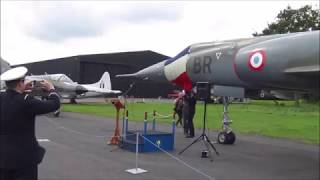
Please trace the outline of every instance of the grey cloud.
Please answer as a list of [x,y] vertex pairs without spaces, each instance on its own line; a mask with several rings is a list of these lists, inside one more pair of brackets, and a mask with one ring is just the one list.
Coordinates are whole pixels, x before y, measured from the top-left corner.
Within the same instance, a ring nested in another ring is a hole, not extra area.
[[166,5],[167,4],[162,4],[158,5],[153,5],[149,6],[143,5],[132,7],[132,9],[126,13],[124,15],[122,18],[129,22],[134,23],[147,23],[151,21],[174,21],[178,20],[181,16],[183,8],[183,6],[179,6],[170,4]]
[[[182,11],[181,5],[161,3],[163,4],[130,4],[126,6],[126,4],[118,9],[104,9],[99,6],[99,12],[95,12],[95,10],[89,7],[87,8],[73,6],[72,3],[55,3],[45,6],[37,4],[34,6],[33,13],[35,17],[35,22],[32,27],[27,28],[26,33],[40,40],[53,41],[53,42],[65,40],[70,38],[100,36],[108,30],[108,28],[115,26],[120,22],[137,23],[147,23],[151,21],[175,21],[180,18],[180,15]],[[108,7],[106,3],[106,7]]]
[[55,41],[59,41],[64,40],[69,38],[80,37],[85,37],[101,35],[103,33],[103,29],[101,25],[101,20],[99,17],[95,17],[91,15],[84,11],[79,10],[74,8],[66,7],[56,7],[52,8],[48,8],[48,12],[40,12],[36,13],[36,19],[35,23],[32,27],[27,30],[27,33],[32,36],[42,40]]

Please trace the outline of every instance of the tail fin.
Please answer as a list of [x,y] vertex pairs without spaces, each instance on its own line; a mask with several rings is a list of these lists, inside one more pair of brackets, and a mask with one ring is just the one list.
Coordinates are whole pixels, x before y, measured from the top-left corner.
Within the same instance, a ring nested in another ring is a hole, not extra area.
[[111,84],[110,76],[108,72],[107,71],[105,72],[104,73],[99,81],[95,83],[91,84],[91,86],[103,89],[107,89],[110,90],[112,89]]

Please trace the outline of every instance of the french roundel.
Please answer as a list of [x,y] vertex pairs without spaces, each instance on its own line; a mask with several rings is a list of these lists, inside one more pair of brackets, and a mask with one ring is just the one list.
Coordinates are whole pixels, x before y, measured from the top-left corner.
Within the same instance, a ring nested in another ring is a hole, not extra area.
[[254,51],[249,54],[248,63],[249,68],[253,71],[260,71],[264,68],[266,61],[266,54],[264,50],[256,50]]

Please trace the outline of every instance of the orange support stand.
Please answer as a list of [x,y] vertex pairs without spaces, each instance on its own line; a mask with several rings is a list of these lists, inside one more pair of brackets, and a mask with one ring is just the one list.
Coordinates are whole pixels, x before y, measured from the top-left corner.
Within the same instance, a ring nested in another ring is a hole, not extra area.
[[116,125],[114,134],[108,143],[110,145],[117,145],[119,144],[120,136],[119,119],[120,109],[124,109],[126,107],[119,101],[121,100],[116,99],[111,101],[114,106],[115,106],[116,110]]

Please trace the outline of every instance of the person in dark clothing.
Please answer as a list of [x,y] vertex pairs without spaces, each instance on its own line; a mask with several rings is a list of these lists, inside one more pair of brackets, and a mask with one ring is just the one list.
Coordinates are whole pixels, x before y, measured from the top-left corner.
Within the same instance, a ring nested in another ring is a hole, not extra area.
[[194,136],[194,127],[193,120],[195,113],[195,111],[196,99],[194,94],[191,90],[190,92],[186,92],[184,96],[183,104],[183,108],[182,113],[183,111],[183,117],[185,124],[185,128],[184,132],[186,137],[189,138],[193,138]]
[[180,124],[182,128],[183,126],[184,128],[184,124],[182,122],[182,114],[183,102],[183,98],[182,94],[180,95],[179,93],[179,97],[175,99],[175,101],[174,112],[178,115],[178,119],[176,123],[177,127],[179,123]]
[[57,110],[60,106],[60,102],[58,94],[56,93],[52,84],[46,81],[41,82],[41,87],[48,95],[46,100],[39,100],[26,93],[31,83],[27,83],[24,78],[27,72],[26,67],[18,67],[7,71],[1,75],[1,79],[5,81],[7,89],[5,92],[1,93],[0,100],[1,105],[0,134],[0,180],[38,180],[38,165],[42,160],[46,151],[38,143],[35,134],[35,119],[36,115],[49,113]]

